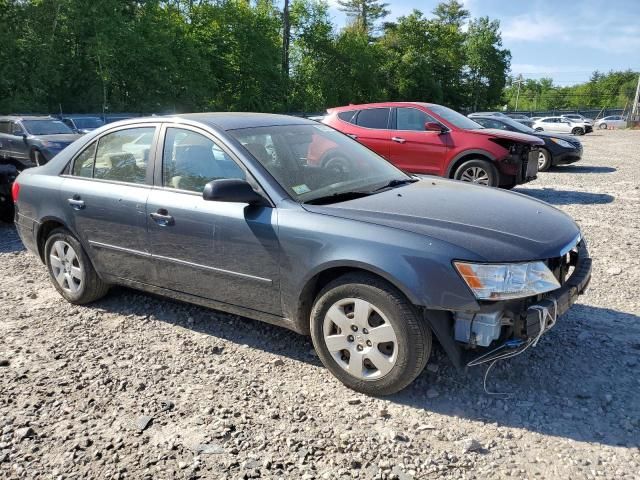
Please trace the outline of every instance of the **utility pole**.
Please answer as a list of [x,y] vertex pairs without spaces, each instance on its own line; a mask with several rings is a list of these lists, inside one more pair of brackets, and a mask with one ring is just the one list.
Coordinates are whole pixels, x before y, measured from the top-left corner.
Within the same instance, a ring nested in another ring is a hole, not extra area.
[[633,105],[632,107],[631,114],[628,119],[627,124],[629,126],[631,126],[631,122],[640,121],[640,104],[639,106],[640,98],[640,76],[639,74],[638,81]]
[[518,85],[516,100],[515,106],[515,110],[517,113],[518,109],[518,105],[520,90],[521,84],[522,84],[524,80],[520,74],[520,78],[519,79],[512,82],[513,83],[517,83]]

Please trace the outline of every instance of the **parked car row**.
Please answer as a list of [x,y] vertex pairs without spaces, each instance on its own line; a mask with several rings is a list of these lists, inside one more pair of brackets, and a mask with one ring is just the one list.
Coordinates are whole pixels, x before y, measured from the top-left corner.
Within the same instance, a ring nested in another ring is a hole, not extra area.
[[[289,116],[239,113],[209,113],[134,119],[107,125],[84,135],[45,164],[22,171],[12,186],[17,230],[25,246],[44,263],[54,287],[69,302],[82,305],[103,297],[112,285],[122,285],[272,323],[310,336],[321,361],[346,386],[366,394],[383,395],[394,393],[410,384],[428,364],[434,335],[456,367],[522,353],[547,333],[589,284],[592,262],[578,225],[569,216],[544,202],[484,185],[510,186],[531,179],[537,171],[537,148],[548,145],[544,139],[514,129],[486,128],[448,108],[433,104],[404,102],[343,107],[331,110],[323,123]],[[463,179],[475,185],[444,178],[410,175],[405,170]]]

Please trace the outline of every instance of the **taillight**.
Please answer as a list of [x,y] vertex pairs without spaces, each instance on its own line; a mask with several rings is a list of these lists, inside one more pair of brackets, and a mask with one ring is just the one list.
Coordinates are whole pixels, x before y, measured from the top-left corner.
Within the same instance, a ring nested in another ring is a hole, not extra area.
[[12,184],[11,192],[12,198],[14,203],[17,203],[20,189],[20,185],[17,181]]

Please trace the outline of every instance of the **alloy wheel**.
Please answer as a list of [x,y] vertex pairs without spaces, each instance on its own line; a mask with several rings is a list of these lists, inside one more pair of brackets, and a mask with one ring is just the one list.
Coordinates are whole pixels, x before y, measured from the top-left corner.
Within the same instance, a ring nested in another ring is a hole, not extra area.
[[545,153],[541,152],[539,152],[538,159],[538,169],[540,170],[545,167],[546,157]]
[[392,370],[396,363],[398,355],[398,342],[393,326],[384,314],[374,305],[362,299],[354,298],[344,298],[333,304],[327,311],[323,324],[323,336],[325,344],[329,352],[340,367],[355,378],[362,380],[377,380],[383,377]]
[[473,183],[483,185],[489,185],[489,176],[487,172],[482,167],[473,166],[464,170],[461,175],[460,178],[461,181]]
[[84,273],[77,254],[70,244],[61,240],[57,240],[52,246],[49,257],[53,276],[60,287],[67,292],[75,294],[81,289],[84,279]]

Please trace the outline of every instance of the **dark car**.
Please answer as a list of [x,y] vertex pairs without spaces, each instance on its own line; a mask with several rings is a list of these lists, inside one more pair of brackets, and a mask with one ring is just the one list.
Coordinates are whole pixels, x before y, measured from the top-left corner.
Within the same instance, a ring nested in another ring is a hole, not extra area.
[[[386,102],[377,104],[352,105],[329,109],[322,122],[356,139],[406,172],[435,175],[477,184],[510,188],[537,178],[537,157],[536,146],[544,144],[538,138],[520,133],[483,129],[471,119],[445,106],[419,102]],[[349,159],[342,159],[339,150],[326,149],[325,155],[317,157],[319,163],[344,168]]]
[[577,162],[581,159],[583,151],[583,147],[580,141],[576,138],[568,135],[552,134],[534,130],[520,123],[509,118],[488,116],[486,117],[474,117],[474,121],[486,128],[520,132],[536,136],[545,142],[544,147],[538,147],[538,171],[543,172],[549,170],[552,166],[565,165]]
[[14,212],[14,205],[13,205],[11,189],[14,182],[18,174],[17,168],[13,165],[7,164],[0,164],[0,221],[6,222],[10,222],[13,220]]
[[532,127],[534,122],[531,118],[523,114],[514,113],[510,113],[506,115],[506,116],[528,127]]
[[83,116],[65,116],[61,118],[64,123],[75,132],[78,133],[84,134],[96,129],[104,125],[105,123],[101,118],[93,116]]
[[0,118],[0,158],[11,161],[19,169],[45,164],[66,147],[81,136],[75,133],[61,121],[51,117],[35,116],[6,116]]
[[[136,119],[109,125],[84,137],[44,166],[22,172],[14,185],[17,229],[25,245],[45,263],[54,286],[67,301],[83,305],[106,295],[110,285],[120,284],[272,323],[311,336],[318,355],[331,372],[352,389],[372,394],[389,394],[404,388],[421,372],[430,357],[433,332],[458,368],[488,349],[505,348],[515,354],[535,343],[588,285],[592,263],[576,222],[558,209],[524,195],[438,178],[420,179],[407,175],[362,145],[326,125],[300,118],[268,114],[212,113]],[[306,162],[309,151],[332,143],[352,164],[347,171]],[[147,150],[129,150],[130,141],[149,133]]]

